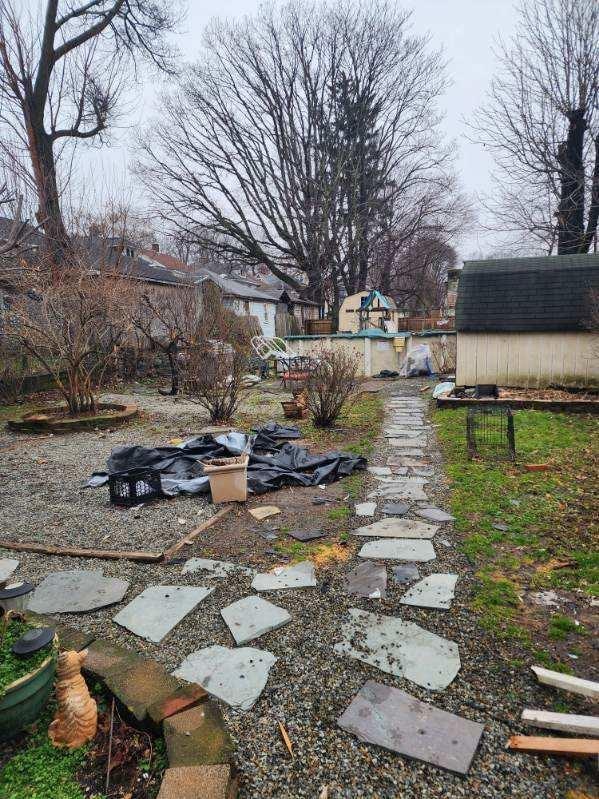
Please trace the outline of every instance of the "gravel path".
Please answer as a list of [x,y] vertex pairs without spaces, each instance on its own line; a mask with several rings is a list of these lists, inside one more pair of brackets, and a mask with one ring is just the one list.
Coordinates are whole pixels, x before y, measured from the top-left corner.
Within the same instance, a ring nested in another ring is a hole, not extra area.
[[[317,570],[318,588],[267,593],[263,597],[291,612],[293,622],[251,644],[272,652],[278,658],[262,696],[249,712],[236,712],[220,703],[237,745],[236,762],[241,774],[240,799],[318,797],[326,785],[329,798],[426,799],[433,797],[479,797],[483,799],[558,799],[574,788],[587,789],[589,775],[579,763],[512,754],[504,749],[509,734],[525,731],[518,721],[523,707],[550,708],[557,697],[552,690],[537,686],[525,666],[513,666],[515,653],[482,630],[468,606],[472,577],[469,565],[458,549],[450,524],[444,524],[435,541],[437,560],[420,565],[421,576],[447,570],[461,575],[450,611],[438,611],[400,605],[399,600],[405,589],[389,580],[386,600],[361,599],[344,594],[343,578],[359,562],[356,553],[364,540],[350,540],[350,559]],[[6,503],[4,533],[89,545],[107,532],[113,537],[118,518],[119,546],[145,546],[178,537],[186,528],[177,524],[178,515],[197,525],[197,517],[212,512],[200,501],[182,500],[141,509],[140,519],[109,516],[106,497],[90,491],[74,508],[67,495],[78,463],[80,474],[97,466],[117,442],[118,435],[81,434],[82,448],[73,448],[66,438],[37,442],[31,457],[46,459],[64,475],[65,493],[56,497],[56,484],[47,493],[37,467],[23,465],[23,450],[4,450],[0,470],[10,476]],[[468,777],[464,778],[363,743],[336,726],[336,720],[368,678],[394,686],[436,706],[485,724],[485,732]],[[132,581],[127,600],[151,584],[214,585],[217,589],[159,645],[146,643],[111,622],[115,608],[77,615],[61,615],[64,621],[148,654],[174,669],[191,651],[215,644],[233,646],[233,640],[220,615],[220,609],[251,592],[249,578],[234,574],[223,580],[181,574],[181,564],[165,566],[47,557],[22,553],[18,576],[37,582],[51,571],[72,568],[96,569]],[[434,693],[333,652],[342,623],[350,606],[403,618],[459,643],[462,669],[447,690]],[[426,488],[430,500],[442,508],[447,505],[448,486],[442,472],[441,458],[431,430],[427,456],[436,471]],[[247,552],[230,558],[244,564],[253,561],[249,517],[238,514],[231,520],[237,540],[247,524]],[[218,558],[211,530],[184,554]],[[392,449],[380,438],[371,464],[385,466]],[[392,392],[420,396],[418,381],[392,384]],[[276,723],[283,722],[294,745],[294,758],[289,759]],[[130,432],[128,439],[151,444],[147,426]],[[267,498],[284,506],[284,490]],[[310,506],[306,500],[305,529],[311,529]],[[353,528],[371,520],[352,517],[348,525]],[[369,475],[367,491],[379,484]],[[569,699],[572,712],[583,705]],[[170,437],[162,427],[160,440]]]

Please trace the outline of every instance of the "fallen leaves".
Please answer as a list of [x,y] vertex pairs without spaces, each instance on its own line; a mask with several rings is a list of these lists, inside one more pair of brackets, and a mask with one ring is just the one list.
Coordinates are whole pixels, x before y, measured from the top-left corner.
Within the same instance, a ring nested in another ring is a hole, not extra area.
[[287,749],[291,757],[293,757],[293,750],[291,741],[287,732],[283,725],[279,720],[278,724],[281,735]]

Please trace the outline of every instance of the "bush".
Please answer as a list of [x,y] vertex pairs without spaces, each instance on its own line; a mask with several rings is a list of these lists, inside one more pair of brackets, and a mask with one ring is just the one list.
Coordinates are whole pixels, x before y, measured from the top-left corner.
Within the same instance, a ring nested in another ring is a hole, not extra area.
[[0,404],[7,405],[15,404],[22,399],[24,382],[27,375],[27,361],[21,349],[16,346],[5,337],[0,336]]
[[200,405],[207,410],[213,423],[225,423],[231,421],[246,391],[245,376],[248,371],[249,360],[248,353],[242,348],[219,341],[211,340],[201,346],[190,348],[185,354],[185,361],[182,369],[183,379],[183,393],[185,398]]
[[318,427],[329,427],[335,423],[345,405],[355,392],[357,384],[358,361],[356,357],[343,351],[323,350],[315,367],[311,372],[306,384],[308,395],[308,407],[313,417],[313,424]]

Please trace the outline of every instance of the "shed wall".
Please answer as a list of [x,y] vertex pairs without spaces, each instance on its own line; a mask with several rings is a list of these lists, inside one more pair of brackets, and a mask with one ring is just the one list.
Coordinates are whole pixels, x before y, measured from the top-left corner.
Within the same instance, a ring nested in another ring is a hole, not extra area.
[[599,386],[599,335],[585,332],[539,333],[528,332],[516,333],[477,333],[457,332],[457,354],[456,385],[461,386],[470,386],[478,384],[495,384],[507,387],[535,388],[556,385],[585,388]]

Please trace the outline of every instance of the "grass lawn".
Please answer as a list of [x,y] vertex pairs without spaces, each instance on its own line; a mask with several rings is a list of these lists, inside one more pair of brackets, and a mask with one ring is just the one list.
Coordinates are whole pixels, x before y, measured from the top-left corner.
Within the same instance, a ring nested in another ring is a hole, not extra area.
[[[502,636],[518,639],[540,661],[568,670],[568,656],[582,649],[588,640],[588,631],[580,621],[589,605],[589,596],[599,596],[599,550],[598,543],[599,489],[599,419],[589,416],[532,411],[516,411],[515,418],[517,462],[498,464],[468,461],[465,440],[466,410],[435,410],[434,420],[443,451],[451,490],[451,506],[463,550],[476,569],[477,585],[472,605],[481,615],[482,623]],[[556,590],[564,593],[579,611],[576,618],[556,612],[561,608],[539,608],[523,597],[526,591]],[[549,471],[527,472],[523,465],[548,463]]]

